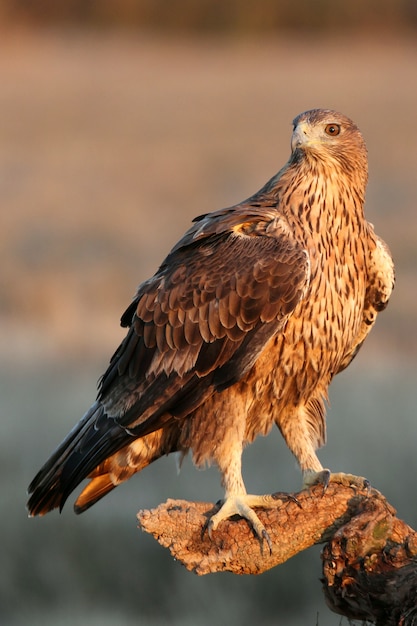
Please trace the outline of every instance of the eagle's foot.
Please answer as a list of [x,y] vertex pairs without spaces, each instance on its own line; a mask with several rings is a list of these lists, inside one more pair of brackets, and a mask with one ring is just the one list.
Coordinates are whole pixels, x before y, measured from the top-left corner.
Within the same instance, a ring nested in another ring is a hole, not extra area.
[[306,488],[319,484],[323,485],[323,491],[326,491],[330,483],[334,483],[349,487],[355,487],[361,490],[365,490],[369,491],[371,487],[369,480],[363,477],[358,476],[341,472],[337,473],[331,473],[329,469],[324,469],[318,472],[305,472],[303,476],[303,486]]
[[263,548],[264,540],[267,544],[271,555],[272,553],[272,542],[264,526],[252,508],[253,506],[263,507],[267,507],[271,505],[267,501],[270,496],[243,494],[235,496],[229,496],[224,500],[219,502],[220,508],[208,519],[203,528],[203,535],[206,530],[211,540],[212,538],[212,532],[216,530],[221,521],[225,520],[235,515],[245,518],[249,523],[254,533],[261,543],[261,552]]
[[364,490],[369,491],[371,488],[371,484],[369,480],[364,477],[354,475],[341,472],[336,473],[331,473],[329,477],[329,483],[327,484],[334,483],[340,484],[349,487],[355,487],[360,490]]

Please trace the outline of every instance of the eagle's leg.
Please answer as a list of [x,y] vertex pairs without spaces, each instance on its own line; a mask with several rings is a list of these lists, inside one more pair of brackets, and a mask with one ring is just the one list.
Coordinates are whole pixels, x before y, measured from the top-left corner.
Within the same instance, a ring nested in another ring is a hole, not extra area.
[[281,417],[277,424],[289,448],[296,458],[298,462],[303,475],[303,488],[307,489],[312,486],[319,484],[323,485],[323,492],[325,492],[330,483],[334,483],[358,488],[362,490],[370,487],[368,479],[350,474],[340,473],[332,473],[329,469],[325,469],[320,462],[315,451],[318,446],[324,442],[324,435],[318,439],[316,430],[311,428],[311,418],[308,411],[303,407],[298,407],[296,411]]
[[255,495],[247,494],[241,472],[241,462],[242,446],[235,443],[232,456],[230,455],[231,449],[227,459],[223,466],[221,454],[217,460],[222,476],[222,483],[225,488],[225,495],[224,499],[220,501],[220,508],[208,520],[203,530],[207,530],[209,536],[212,538],[212,531],[216,530],[221,521],[225,520],[235,515],[245,518],[249,523],[260,542],[262,547],[264,539],[268,545],[270,552],[272,552],[272,543],[268,534],[264,526],[256,514],[252,507],[267,507],[272,504],[266,501],[268,497],[260,495]]
[[281,432],[288,447],[297,460],[303,475],[303,488],[308,488],[316,484],[322,484],[325,491],[329,484],[331,474],[330,470],[323,467],[317,456],[316,451],[317,447],[324,442],[324,434],[319,437],[315,429],[311,427],[311,417],[305,406],[300,406],[284,415],[280,415],[277,424]]

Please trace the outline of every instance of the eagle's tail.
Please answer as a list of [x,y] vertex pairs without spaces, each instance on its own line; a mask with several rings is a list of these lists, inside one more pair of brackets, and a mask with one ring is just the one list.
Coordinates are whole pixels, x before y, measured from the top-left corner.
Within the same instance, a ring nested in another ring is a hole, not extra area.
[[[29,485],[28,492],[30,496],[27,505],[30,516],[43,515],[56,508],[62,509],[66,500],[73,490],[88,476],[108,457],[126,445],[133,438],[127,432],[112,419],[107,418],[103,406],[97,401],[73,429],[41,469]],[[109,484],[100,497],[111,489]]]

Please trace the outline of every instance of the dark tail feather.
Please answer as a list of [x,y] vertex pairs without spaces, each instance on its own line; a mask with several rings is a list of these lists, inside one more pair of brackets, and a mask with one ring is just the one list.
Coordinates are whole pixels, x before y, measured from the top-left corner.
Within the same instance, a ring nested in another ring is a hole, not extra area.
[[106,417],[103,406],[97,401],[69,434],[38,473],[30,484],[28,490],[30,496],[27,506],[30,516],[43,515],[56,508],[62,509],[69,495],[103,460],[131,441],[132,437],[112,419]]

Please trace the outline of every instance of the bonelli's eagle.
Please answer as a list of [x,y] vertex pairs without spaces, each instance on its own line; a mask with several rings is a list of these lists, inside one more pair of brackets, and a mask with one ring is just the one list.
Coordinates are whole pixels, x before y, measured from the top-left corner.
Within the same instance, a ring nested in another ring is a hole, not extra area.
[[364,202],[367,179],[367,151],[362,135],[352,120],[335,111],[316,109],[300,114],[293,122],[290,158],[283,168],[254,195],[235,206],[199,216],[163,262],[154,276],[142,284],[120,321],[128,330],[101,380],[97,400],[51,456],[30,484],[29,514],[42,515],[55,508],[62,508],[69,495],[86,477],[90,480],[74,504],[77,514],[85,510],[118,485],[160,457],[175,451],[184,456],[190,449],[196,465],[214,462],[218,465],[225,492],[223,504],[208,524],[213,531],[220,521],[237,513],[247,518],[260,538],[266,534],[253,509],[258,497],[247,495],[241,472],[242,448],[276,424],[303,471],[304,484],[311,484],[325,472],[315,452],[325,441],[325,401],[331,379],[352,361],[376,320],[377,313],[386,307],[395,281],[390,251],[364,217]]

